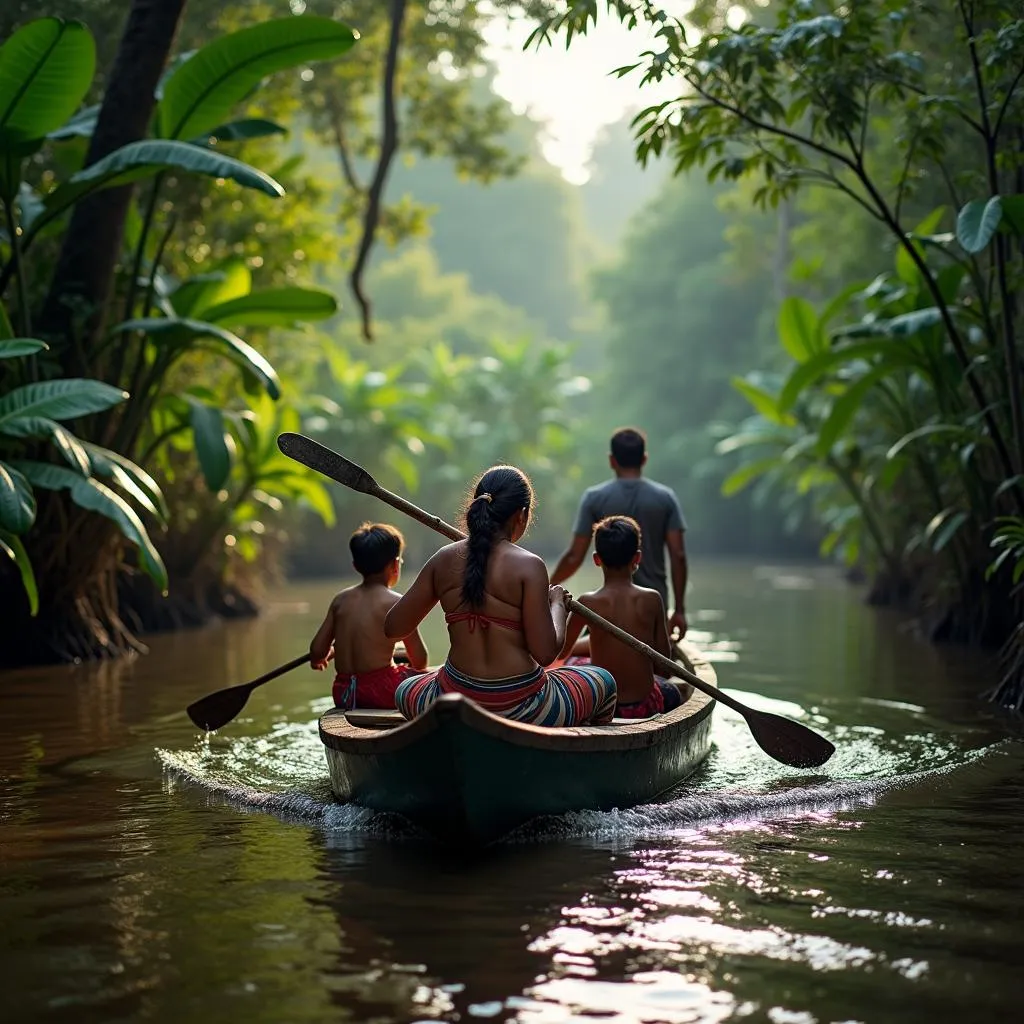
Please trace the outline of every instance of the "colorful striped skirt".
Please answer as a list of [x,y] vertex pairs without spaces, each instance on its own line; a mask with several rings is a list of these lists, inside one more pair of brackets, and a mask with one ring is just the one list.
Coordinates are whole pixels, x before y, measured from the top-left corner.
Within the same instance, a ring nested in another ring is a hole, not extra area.
[[492,680],[477,680],[458,671],[447,662],[439,668],[408,678],[399,685],[395,695],[396,706],[405,718],[412,719],[421,714],[444,693],[459,693],[470,698],[488,711],[517,721],[544,726],[556,727],[609,723],[613,718],[616,702],[616,685],[613,677],[607,670],[594,666],[577,666],[546,670],[541,667],[526,675]]

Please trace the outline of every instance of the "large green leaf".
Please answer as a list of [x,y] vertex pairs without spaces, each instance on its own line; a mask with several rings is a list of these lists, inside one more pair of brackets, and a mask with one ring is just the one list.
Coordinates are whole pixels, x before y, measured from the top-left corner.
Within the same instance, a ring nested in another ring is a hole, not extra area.
[[0,529],[0,552],[5,554],[14,561],[19,571],[23,587],[29,602],[31,616],[36,616],[39,609],[39,600],[38,589],[33,569],[26,550],[20,539],[12,533]]
[[320,289],[293,287],[279,287],[266,289],[208,307],[204,310],[204,320],[224,326],[290,326],[297,322],[309,322],[327,319],[335,314],[338,308],[336,299],[331,293]]
[[100,109],[100,104],[94,104],[77,111],[73,116],[58,128],[48,133],[47,137],[53,141],[64,141],[77,138],[90,138],[95,129]]
[[994,196],[986,200],[971,200],[959,212],[956,228],[956,236],[962,247],[969,253],[978,253],[986,247],[999,226],[1002,215],[1002,205],[1000,196]]
[[970,515],[965,511],[957,511],[953,509],[947,509],[934,517],[929,523],[925,532],[925,536],[931,543],[932,550],[939,552],[949,543],[962,526],[970,520]]
[[828,418],[819,431],[818,450],[822,456],[828,455],[840,437],[863,405],[865,399],[872,389],[883,379],[893,373],[905,369],[905,361],[898,359],[884,361],[875,366],[855,383],[836,400]]
[[128,397],[127,392],[96,380],[77,378],[65,378],[25,385],[9,392],[0,399],[0,433],[19,436],[18,420],[42,417],[58,420],[64,420],[104,410],[122,402]]
[[732,472],[723,482],[721,486],[721,495],[730,497],[740,492],[758,477],[771,470],[779,467],[780,461],[778,457],[768,457],[742,465]]
[[889,318],[881,318],[839,328],[833,334],[833,338],[886,337],[908,337],[942,324],[942,313],[938,307],[927,307],[914,310]]
[[37,353],[48,348],[46,343],[37,339],[21,338],[13,338],[0,341],[0,360],[21,357]]
[[780,409],[777,397],[745,379],[734,377],[731,382],[734,388],[742,394],[760,415],[774,423],[782,424],[793,422],[791,418]]
[[32,489],[28,481],[18,470],[0,461],[0,528],[15,534],[23,534],[31,527],[35,519],[36,505]]
[[34,486],[49,490],[68,490],[73,501],[82,508],[104,516],[116,524],[124,536],[137,547],[142,568],[164,592],[167,587],[167,572],[160,556],[137,514],[124,498],[97,480],[84,477],[70,469],[45,463],[23,461],[14,464]]
[[210,405],[186,395],[190,410],[190,418],[197,455],[204,478],[211,491],[215,493],[221,490],[226,482],[231,470],[232,456],[223,413],[219,408]]
[[870,361],[878,357],[883,357],[890,361],[902,361],[908,368],[917,366],[920,362],[914,350],[898,348],[883,340],[859,343],[831,349],[818,353],[809,360],[796,367],[787,379],[780,394],[778,402],[780,410],[788,412],[805,391],[830,372],[844,366],[848,366],[860,361]]
[[23,437],[50,438],[69,464],[84,475],[89,476],[92,470],[91,461],[81,441],[62,425],[46,417],[32,416],[34,417],[19,417],[8,423],[3,431],[9,436]]
[[95,475],[111,478],[142,507],[163,523],[167,520],[169,512],[162,491],[153,477],[126,456],[90,442],[82,441],[83,445],[88,453]]
[[[926,254],[920,236],[931,236],[938,226],[946,211],[946,206],[940,206],[923,219],[908,236],[914,249],[922,258]],[[902,281],[910,285],[915,285],[920,279],[921,275],[916,264],[904,246],[899,245],[896,252],[895,264],[897,275]]]
[[921,427],[907,433],[888,449],[886,453],[886,459],[890,460],[894,459],[909,445],[922,438],[931,436],[944,434],[948,435],[971,436],[971,431],[962,425],[956,424],[929,424]]
[[15,32],[0,49],[0,150],[13,148],[44,137],[62,124],[75,112],[90,87],[95,68],[95,46],[92,36],[83,23],[49,17],[30,22]]
[[782,301],[778,317],[778,334],[783,346],[792,358],[802,364],[820,348],[818,317],[812,305],[807,300],[794,296],[790,296]]
[[113,329],[120,331],[142,331],[158,342],[164,339],[181,348],[188,348],[191,341],[204,342],[199,347],[214,351],[225,356],[241,368],[247,374],[254,376],[271,397],[277,400],[280,396],[280,382],[272,365],[257,351],[232,332],[211,323],[184,318],[150,318],[125,321]]
[[262,118],[243,118],[219,126],[210,131],[207,135],[191,140],[198,145],[207,145],[228,142],[244,141],[276,135],[288,135],[288,129],[278,123]]
[[165,83],[157,114],[158,134],[167,139],[193,138],[207,135],[228,118],[233,108],[255,89],[265,77],[281,70],[340,56],[352,46],[358,35],[342,23],[326,17],[292,16],[270,20],[220,37],[201,49],[177,69]]
[[172,291],[168,299],[179,317],[206,318],[205,313],[208,308],[249,294],[252,283],[251,271],[243,259],[234,259],[213,271],[189,278]]
[[44,200],[45,210],[33,223],[27,237],[34,237],[44,226],[87,195],[102,189],[139,180],[165,170],[176,170],[186,173],[233,180],[244,187],[251,188],[276,198],[284,195],[286,191],[274,179],[253,167],[231,157],[204,147],[171,140],[141,140],[124,146],[73,175],[68,182],[49,193]]

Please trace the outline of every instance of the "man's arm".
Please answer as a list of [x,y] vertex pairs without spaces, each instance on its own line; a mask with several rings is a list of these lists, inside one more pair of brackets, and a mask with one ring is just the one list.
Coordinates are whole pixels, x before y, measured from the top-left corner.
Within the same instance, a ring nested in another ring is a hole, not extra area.
[[669,556],[674,602],[673,611],[668,620],[669,629],[678,628],[680,639],[685,636],[688,628],[685,609],[685,599],[688,576],[688,564],[685,548],[684,533],[683,529],[669,530],[666,535],[666,544]]
[[595,515],[592,505],[591,491],[587,490],[582,496],[578,507],[573,528],[573,536],[569,546],[559,559],[550,577],[551,585],[560,584],[572,576],[582,565],[590,544],[594,524],[599,517]]
[[561,556],[550,576],[551,585],[560,584],[576,573],[583,563],[590,544],[590,536],[574,535],[569,547]]

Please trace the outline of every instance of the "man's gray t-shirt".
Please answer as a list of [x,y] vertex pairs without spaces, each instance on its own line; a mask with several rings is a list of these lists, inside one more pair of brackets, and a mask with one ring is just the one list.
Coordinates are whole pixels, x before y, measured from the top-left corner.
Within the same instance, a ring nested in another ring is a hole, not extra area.
[[623,477],[610,480],[585,490],[581,500],[574,528],[575,535],[591,538],[594,524],[609,515],[622,515],[631,517],[639,523],[642,533],[642,548],[641,561],[634,578],[635,584],[659,591],[668,610],[668,591],[666,577],[664,551],[667,531],[686,530],[686,524],[676,495],[670,488],[644,477]]

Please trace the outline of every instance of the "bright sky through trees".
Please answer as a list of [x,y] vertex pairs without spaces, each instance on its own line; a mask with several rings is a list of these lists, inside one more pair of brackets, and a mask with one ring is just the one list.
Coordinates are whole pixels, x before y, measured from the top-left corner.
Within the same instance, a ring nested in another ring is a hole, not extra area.
[[[519,112],[524,112],[546,125],[543,142],[543,154],[570,181],[579,185],[589,178],[587,167],[593,142],[601,128],[620,119],[627,112],[672,95],[675,90],[672,85],[640,87],[640,71],[619,79],[609,73],[616,68],[636,61],[640,53],[654,45],[654,37],[644,24],[631,32],[603,10],[596,27],[566,50],[562,36],[554,39],[553,44],[522,50],[532,26],[524,21],[495,21],[485,33],[491,45],[490,56],[497,68],[495,88]],[[688,8],[691,4],[666,0],[662,8],[675,14]],[[738,6],[730,11],[730,23],[741,23],[746,13]]]

